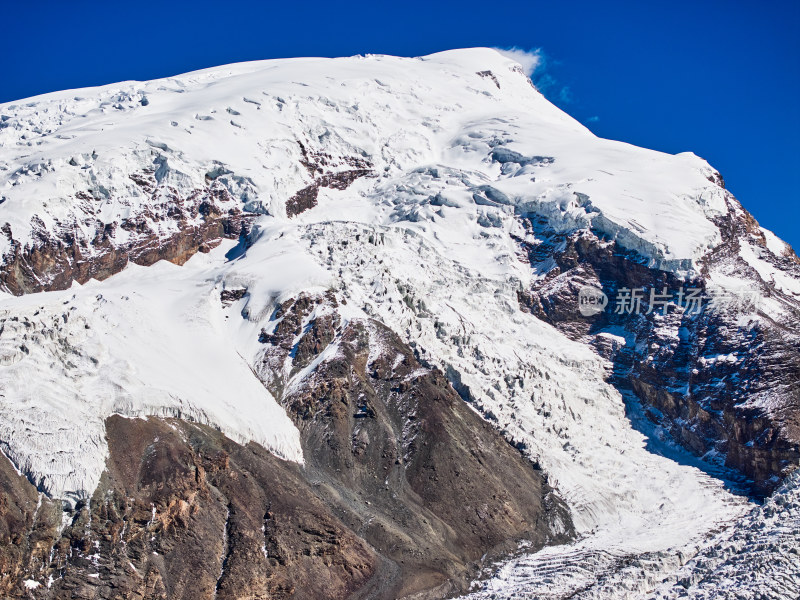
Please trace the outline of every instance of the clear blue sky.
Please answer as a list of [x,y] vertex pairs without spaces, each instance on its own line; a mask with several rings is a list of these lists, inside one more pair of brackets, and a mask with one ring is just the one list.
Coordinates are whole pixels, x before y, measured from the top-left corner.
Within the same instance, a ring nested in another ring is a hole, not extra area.
[[256,2],[192,1],[76,2],[6,2],[0,11],[0,67],[0,103],[46,92],[133,79],[149,79],[237,61],[306,55],[327,56],[379,53],[414,56],[452,48],[474,46],[541,48],[549,60],[538,81],[551,100],[602,136],[672,153],[691,150],[720,170],[730,189],[763,224],[800,250],[800,201],[796,180],[800,170],[800,3],[796,0],[759,2],[738,0],[596,1],[416,2]]

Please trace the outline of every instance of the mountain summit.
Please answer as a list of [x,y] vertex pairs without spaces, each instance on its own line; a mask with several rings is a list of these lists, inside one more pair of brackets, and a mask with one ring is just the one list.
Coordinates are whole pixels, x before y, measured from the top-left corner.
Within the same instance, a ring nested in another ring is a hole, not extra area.
[[[735,593],[793,598],[800,582],[796,561],[800,508],[800,261],[790,247],[759,224],[726,189],[720,173],[692,153],[669,155],[598,137],[543,98],[516,62],[493,50],[476,48],[411,58],[370,55],[335,59],[305,58],[241,63],[158,80],[55,93],[0,105],[0,458],[0,591],[12,598],[437,598],[469,593],[471,598],[636,598]],[[716,570],[757,536],[766,536],[735,569]]]

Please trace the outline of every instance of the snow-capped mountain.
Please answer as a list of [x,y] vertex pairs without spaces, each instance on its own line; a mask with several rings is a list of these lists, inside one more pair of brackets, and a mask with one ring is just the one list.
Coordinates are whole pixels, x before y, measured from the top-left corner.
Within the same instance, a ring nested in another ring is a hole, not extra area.
[[[381,56],[263,61],[216,68],[160,80],[61,92],[0,106],[0,311],[0,447],[4,454],[0,589],[11,597],[174,598],[251,597],[422,598],[471,593],[475,597],[668,598],[701,585],[714,570],[709,594],[760,588],[732,585],[737,571],[763,572],[741,557],[728,575],[705,557],[731,556],[774,530],[782,541],[752,554],[761,565],[798,547],[797,531],[772,518],[775,505],[792,508],[797,486],[790,481],[759,509],[747,497],[770,495],[800,462],[800,261],[787,245],[755,222],[705,161],[689,153],[673,156],[599,138],[542,98],[518,64],[494,50],[472,48],[412,59]],[[789,596],[800,578],[795,560],[775,560]],[[608,305],[585,311],[586,288]]]

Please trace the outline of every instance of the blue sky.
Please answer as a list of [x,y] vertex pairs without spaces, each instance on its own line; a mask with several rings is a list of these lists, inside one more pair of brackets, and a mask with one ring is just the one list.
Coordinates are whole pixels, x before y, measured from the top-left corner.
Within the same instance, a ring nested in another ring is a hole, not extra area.
[[800,199],[796,182],[800,160],[800,2],[775,0],[770,2],[697,0],[663,2],[627,1],[421,2],[255,2],[195,0],[191,2],[6,2],[2,9],[0,103],[54,90],[103,84],[128,79],[149,79],[237,61],[306,55],[327,56],[379,53],[414,56],[456,47],[483,46],[540,49],[546,60],[533,78],[552,101],[591,128],[596,134],[671,153],[692,150],[721,171],[729,188],[760,221],[800,251]]

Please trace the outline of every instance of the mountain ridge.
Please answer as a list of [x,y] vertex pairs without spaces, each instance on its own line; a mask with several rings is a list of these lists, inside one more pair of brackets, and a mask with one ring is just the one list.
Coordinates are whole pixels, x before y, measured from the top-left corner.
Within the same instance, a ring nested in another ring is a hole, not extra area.
[[[389,407],[394,389],[381,382],[400,365],[370,367],[388,343],[418,366],[408,376],[434,372],[435,388],[492,426],[475,429],[507,441],[530,471],[552,489],[570,513],[554,597],[638,597],[666,579],[684,554],[694,555],[750,508],[733,479],[764,496],[800,462],[798,430],[800,267],[790,247],[757,225],[710,165],[692,154],[667,155],[596,137],[538,93],[519,65],[490,49],[469,49],[410,59],[381,56],[264,61],[203,70],[175,77],[66,92],[0,105],[0,281],[4,287],[0,341],[0,449],[48,499],[60,498],[73,525],[98,510],[96,490],[107,475],[109,417],[146,418],[158,430],[172,417],[220,430],[229,448],[253,442],[306,474],[321,466],[309,458],[324,441],[346,465],[357,464],[374,436],[397,430],[365,427],[394,420],[411,428],[413,413],[392,416],[341,391],[364,387]],[[696,314],[673,300],[659,316],[646,293],[695,287],[707,298],[755,296],[754,306],[729,301]],[[468,559],[442,558],[431,595],[466,591],[466,581]],[[340,495],[368,489],[356,502],[363,515],[382,491],[343,475],[330,463],[322,478]],[[486,541],[502,508],[488,501],[475,526],[483,548],[509,543],[522,528],[509,526],[505,540]],[[610,306],[596,315],[582,315],[578,301],[585,285],[606,294]],[[616,313],[615,294],[641,287],[642,312]],[[534,562],[557,551],[539,526],[528,554]],[[342,438],[304,438],[323,413]],[[350,522],[359,544],[400,563]],[[454,473],[462,460],[448,450],[437,478]],[[371,326],[386,330],[381,343],[362,345]],[[587,560],[598,567],[589,587],[579,573]],[[631,413],[640,411],[655,429],[644,431]],[[421,497],[437,488],[430,482],[413,491]],[[470,457],[455,435],[448,443]],[[652,449],[675,443],[668,455]]]

